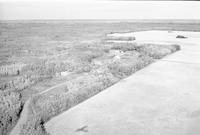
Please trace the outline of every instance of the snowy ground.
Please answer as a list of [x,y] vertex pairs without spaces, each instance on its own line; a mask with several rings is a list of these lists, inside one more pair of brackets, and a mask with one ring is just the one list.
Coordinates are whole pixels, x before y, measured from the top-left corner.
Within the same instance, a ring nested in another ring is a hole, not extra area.
[[[167,44],[184,42],[185,43],[190,43],[194,44],[198,42],[200,42],[200,32],[181,31],[159,31],[154,30],[150,31],[146,31],[136,32],[123,33],[119,33],[107,34],[108,37],[134,37],[137,39],[133,41],[128,41],[130,42],[138,42],[143,43],[141,42],[154,43],[163,43]],[[186,37],[188,38],[175,38],[179,35],[181,35]],[[123,41],[111,40],[111,42],[127,42],[127,41]]]

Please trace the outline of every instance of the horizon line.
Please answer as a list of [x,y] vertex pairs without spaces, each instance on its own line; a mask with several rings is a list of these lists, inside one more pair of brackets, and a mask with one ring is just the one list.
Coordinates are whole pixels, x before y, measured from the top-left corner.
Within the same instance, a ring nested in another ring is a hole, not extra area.
[[200,23],[200,19],[169,19],[163,18],[165,19],[16,19],[4,20],[0,20],[0,23],[5,22],[22,22],[26,23],[31,22],[29,23],[34,22],[59,22],[72,21],[76,22],[77,21],[88,22],[86,21],[91,22],[120,22],[141,22],[146,23],[144,22],[149,23],[147,22],[155,23],[159,22],[160,23]]

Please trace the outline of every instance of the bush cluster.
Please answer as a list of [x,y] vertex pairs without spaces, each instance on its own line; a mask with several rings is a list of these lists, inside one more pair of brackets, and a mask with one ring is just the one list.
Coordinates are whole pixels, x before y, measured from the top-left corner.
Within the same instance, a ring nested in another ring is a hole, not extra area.
[[121,41],[132,41],[136,40],[136,38],[132,36],[128,37],[127,36],[121,37],[123,36],[119,37],[112,36],[108,36],[107,35],[106,40],[110,40]]
[[20,113],[22,109],[22,103],[20,99],[21,97],[19,93],[13,92],[0,92],[0,132],[1,130],[0,135],[7,135],[8,133],[13,127],[16,124],[19,117]]
[[111,49],[125,51],[123,52],[128,51],[133,51],[137,49],[137,44],[135,43],[111,43],[113,44],[109,44],[111,45]]
[[185,36],[181,35],[177,35],[176,38],[188,38]]
[[2,76],[15,75],[19,75],[22,69],[25,65],[26,64],[16,63],[14,64],[8,65],[4,65],[0,67],[0,75]]
[[144,55],[147,55],[155,59],[160,59],[167,55],[179,50],[180,50],[180,46],[178,45],[163,45],[147,44],[143,44],[137,47],[137,51],[138,51]]
[[111,73],[115,76],[121,79],[131,75],[133,73],[141,69],[147,65],[153,62],[153,59],[151,57],[142,55],[140,53],[138,56],[136,52],[134,57],[132,54],[131,56],[127,56],[124,58],[123,58],[119,61],[114,62],[109,64],[108,67]]

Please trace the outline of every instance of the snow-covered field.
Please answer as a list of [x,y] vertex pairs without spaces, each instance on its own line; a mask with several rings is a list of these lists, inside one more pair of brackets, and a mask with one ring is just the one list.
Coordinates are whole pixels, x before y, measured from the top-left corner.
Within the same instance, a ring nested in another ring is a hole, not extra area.
[[[113,37],[117,38],[116,37],[120,38],[121,37],[135,37],[136,40],[132,41],[127,41],[111,40],[108,42],[129,42],[152,43],[166,43],[164,44],[178,43],[182,42],[186,43],[190,43],[194,44],[200,42],[200,32],[184,31],[165,31],[157,30],[153,30],[151,31],[145,31],[135,32],[123,33],[119,33],[107,34],[107,36],[111,38]],[[183,36],[188,38],[175,38],[179,35],[181,35]]]

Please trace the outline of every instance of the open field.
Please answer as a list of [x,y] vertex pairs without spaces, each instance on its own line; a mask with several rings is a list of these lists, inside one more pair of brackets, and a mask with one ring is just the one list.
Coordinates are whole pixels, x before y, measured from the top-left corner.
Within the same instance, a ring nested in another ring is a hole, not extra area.
[[[80,22],[82,21],[72,22],[69,21],[63,22],[40,21],[42,22],[0,22],[0,92],[1,96],[0,113],[0,130],[0,134],[5,135],[9,133],[16,124],[19,118],[23,127],[17,126],[11,134],[15,135],[19,134],[22,135],[32,134],[39,135],[47,134],[43,126],[43,124],[53,117],[64,111],[96,94],[119,81],[158,59],[159,59],[180,49],[177,45],[173,45],[165,46],[153,44],[119,43],[112,43],[106,42],[106,34],[116,32],[123,32],[147,30],[157,29],[162,30],[185,30],[200,31],[199,24],[185,23],[156,23],[146,22],[142,23],[132,22],[117,22],[113,23],[103,22]],[[27,107],[24,108],[24,103]],[[1,115],[6,113],[8,115]],[[23,117],[22,121],[20,117]]]

